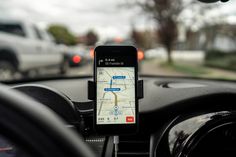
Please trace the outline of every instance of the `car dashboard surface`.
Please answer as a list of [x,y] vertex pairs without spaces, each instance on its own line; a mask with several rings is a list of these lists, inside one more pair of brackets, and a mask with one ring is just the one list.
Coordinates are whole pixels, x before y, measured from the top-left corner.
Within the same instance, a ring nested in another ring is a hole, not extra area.
[[[120,136],[118,156],[126,157],[133,156],[148,156],[152,157],[157,156],[206,156],[213,153],[215,157],[226,153],[235,155],[236,137],[235,111],[236,85],[234,82],[229,82],[199,79],[187,78],[140,76],[139,80],[144,80],[144,98],[139,100],[139,130],[137,134],[125,136]],[[113,137],[100,135],[96,134],[93,129],[93,102],[88,100],[87,89],[87,84],[88,80],[92,80],[92,77],[87,77],[79,78],[73,78],[48,80],[9,84],[9,86],[26,94],[38,101],[47,106],[53,111],[60,115],[67,123],[66,127],[73,129],[83,136],[85,141],[89,145],[101,156],[114,156]]]

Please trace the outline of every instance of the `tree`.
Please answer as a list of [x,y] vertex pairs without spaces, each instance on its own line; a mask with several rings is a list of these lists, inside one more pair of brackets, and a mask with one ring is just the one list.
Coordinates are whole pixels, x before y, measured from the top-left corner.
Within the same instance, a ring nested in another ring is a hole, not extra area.
[[75,45],[77,43],[76,40],[75,36],[67,29],[68,28],[62,25],[51,25],[48,27],[48,31],[55,39],[56,43],[68,45]]
[[147,30],[139,31],[133,28],[131,32],[131,35],[130,35],[132,39],[135,43],[135,45],[144,50],[152,48],[154,41],[153,43],[153,39],[156,37],[153,37],[153,32],[151,30]]
[[98,35],[93,31],[91,30],[87,32],[86,37],[86,45],[90,46],[94,46],[98,40]]
[[[177,38],[178,34],[178,27],[181,22],[180,20],[183,12],[186,8],[190,8],[194,6],[195,5],[201,5],[196,1],[198,0],[190,0],[186,1],[182,0],[136,0],[135,3],[136,4],[141,7],[144,11],[152,16],[155,21],[157,25],[157,34],[160,41],[160,43],[164,45],[167,51],[168,60],[167,60],[169,64],[173,63],[172,59],[171,54],[173,47],[173,45]],[[202,5],[198,11],[198,13],[203,13],[203,10],[207,10],[205,9],[210,7],[209,6],[205,7],[203,6]]]

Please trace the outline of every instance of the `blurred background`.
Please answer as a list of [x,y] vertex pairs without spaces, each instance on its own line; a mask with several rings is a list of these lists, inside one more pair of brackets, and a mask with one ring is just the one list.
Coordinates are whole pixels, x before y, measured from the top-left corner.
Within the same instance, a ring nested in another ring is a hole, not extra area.
[[98,0],[66,0],[0,0],[0,81],[6,81],[47,77],[72,76],[92,75],[93,58],[94,48],[98,45],[108,45],[117,44],[134,45],[138,48],[139,70],[140,74],[149,75],[155,75],[208,78],[219,79],[236,80],[236,1],[232,0],[226,3],[221,2],[209,4],[202,3],[195,0]]

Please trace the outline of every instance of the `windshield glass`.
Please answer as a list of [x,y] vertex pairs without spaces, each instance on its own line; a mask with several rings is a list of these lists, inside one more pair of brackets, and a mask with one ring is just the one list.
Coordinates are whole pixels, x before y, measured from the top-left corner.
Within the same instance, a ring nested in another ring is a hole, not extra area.
[[93,58],[94,48],[98,45],[123,44],[128,45],[135,45],[138,50],[139,70],[138,74],[189,77],[210,78],[217,79],[236,80],[236,0],[231,0],[226,3],[219,2],[215,3],[203,3],[196,0],[103,0],[40,0],[36,1],[28,0],[0,0],[0,81],[6,81],[25,79],[31,79],[49,77],[93,75]]

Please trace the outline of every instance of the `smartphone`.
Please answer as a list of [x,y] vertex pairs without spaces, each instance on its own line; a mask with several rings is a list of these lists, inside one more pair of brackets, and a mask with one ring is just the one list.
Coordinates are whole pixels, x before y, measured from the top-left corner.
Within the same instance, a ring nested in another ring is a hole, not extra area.
[[95,131],[100,134],[108,135],[112,135],[129,134],[137,132],[138,124],[138,110],[137,87],[137,83],[138,75],[137,77],[138,68],[137,49],[132,46],[99,46],[95,48],[94,57],[94,80],[96,84],[95,95],[96,100],[95,101],[94,122]]

